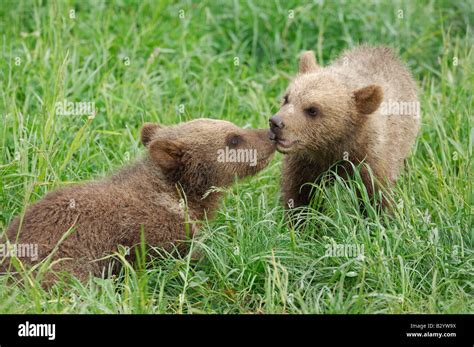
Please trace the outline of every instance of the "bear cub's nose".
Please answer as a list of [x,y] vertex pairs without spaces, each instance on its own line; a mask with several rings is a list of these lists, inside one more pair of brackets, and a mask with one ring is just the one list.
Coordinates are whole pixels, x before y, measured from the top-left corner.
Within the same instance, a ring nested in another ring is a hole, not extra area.
[[277,139],[281,134],[281,130],[284,126],[284,124],[282,118],[278,115],[273,115],[269,120],[270,129],[268,133],[268,136],[270,140],[277,140]]
[[282,118],[278,115],[273,115],[269,120],[270,129],[269,134],[269,138],[274,141],[277,137],[281,136],[281,131],[284,127],[284,123]]
[[281,129],[284,127],[284,123],[282,119],[279,115],[275,115],[271,117],[269,121],[270,125],[270,127],[272,130]]

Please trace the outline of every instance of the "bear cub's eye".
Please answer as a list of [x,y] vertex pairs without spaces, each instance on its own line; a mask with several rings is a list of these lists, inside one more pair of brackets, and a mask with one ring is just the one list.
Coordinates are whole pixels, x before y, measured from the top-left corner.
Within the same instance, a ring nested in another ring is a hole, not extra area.
[[241,141],[241,137],[238,135],[231,135],[233,136],[229,136],[227,140],[227,143],[229,147],[236,147]]
[[317,107],[311,106],[313,107],[310,107],[306,109],[305,110],[305,111],[309,116],[314,117],[318,115],[319,113],[319,111]]
[[283,105],[285,105],[289,103],[289,96],[290,95],[286,94],[283,99]]

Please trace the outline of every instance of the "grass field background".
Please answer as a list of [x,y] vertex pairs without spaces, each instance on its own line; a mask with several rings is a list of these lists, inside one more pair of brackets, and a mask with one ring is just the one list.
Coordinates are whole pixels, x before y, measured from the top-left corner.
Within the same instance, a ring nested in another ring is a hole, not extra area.
[[[1,1],[0,12],[1,46],[0,77],[0,230],[4,230],[14,216],[55,188],[105,175],[144,154],[137,137],[142,122],[172,124],[201,117],[230,120],[240,126],[267,127],[268,119],[279,107],[279,100],[290,78],[296,73],[297,57],[302,50],[313,49],[320,64],[327,64],[343,50],[361,43],[389,45],[395,49],[413,72],[420,88],[422,127],[407,166],[394,191],[395,208],[392,216],[371,210],[367,219],[359,213],[355,191],[360,182],[337,183],[323,190],[324,213],[309,211],[306,226],[297,232],[287,225],[279,198],[281,155],[277,154],[267,170],[230,188],[213,221],[204,222],[201,236],[196,245],[202,248],[203,259],[194,264],[187,258],[167,257],[139,270],[125,269],[120,279],[96,279],[87,284],[59,285],[46,292],[35,282],[9,284],[7,275],[0,276],[0,313],[325,313],[451,313],[474,312],[472,157],[473,153],[473,35],[474,3],[470,1],[198,1]],[[98,111],[95,117],[56,115],[55,102],[61,101],[94,102]],[[325,253],[329,244],[355,244],[364,246],[364,257],[330,257]]]

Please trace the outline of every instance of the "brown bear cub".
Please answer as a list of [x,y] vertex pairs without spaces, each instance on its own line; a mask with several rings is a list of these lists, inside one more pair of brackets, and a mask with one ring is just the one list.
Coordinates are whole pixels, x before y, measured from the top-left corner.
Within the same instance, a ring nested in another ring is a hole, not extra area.
[[[300,56],[299,73],[286,90],[280,110],[270,120],[269,137],[277,143],[277,150],[285,154],[282,177],[282,199],[287,208],[309,205],[313,194],[310,183],[321,183],[321,176],[336,163],[341,163],[337,170],[341,175],[352,174],[352,167],[360,164],[360,174],[369,195],[373,200],[380,187],[388,187],[394,183],[415,140],[420,124],[419,105],[417,97],[417,89],[409,71],[389,48],[361,46],[345,53],[328,67],[318,66],[313,52],[307,51]],[[388,201],[382,197],[382,208]],[[371,172],[375,181],[372,185]]]
[[[134,164],[103,180],[77,185],[52,192],[43,199],[28,208],[23,218],[17,217],[7,229],[6,234],[11,244],[38,244],[38,262],[52,253],[53,272],[48,272],[45,279],[47,283],[55,280],[55,270],[65,270],[84,281],[91,274],[99,277],[111,264],[111,259],[100,259],[116,251],[119,245],[132,248],[141,242],[142,229],[146,244],[171,251],[175,246],[180,251],[187,251],[181,242],[193,236],[199,230],[195,222],[204,219],[206,215],[210,218],[215,210],[220,196],[220,192],[209,192],[211,187],[226,187],[233,183],[235,177],[240,178],[255,174],[268,165],[276,146],[267,137],[267,130],[242,129],[230,122],[210,119],[200,119],[168,127],[146,123],[141,130],[141,141],[147,148],[146,156]],[[17,258],[29,266],[37,263],[25,258]],[[5,271],[7,265],[5,257],[3,266]]]

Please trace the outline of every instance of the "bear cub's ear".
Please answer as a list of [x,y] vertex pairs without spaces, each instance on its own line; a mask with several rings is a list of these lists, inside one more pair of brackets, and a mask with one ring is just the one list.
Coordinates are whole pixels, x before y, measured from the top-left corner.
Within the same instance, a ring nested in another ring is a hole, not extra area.
[[184,153],[184,145],[180,142],[176,140],[162,139],[155,139],[148,146],[150,154],[154,161],[161,167],[166,170],[173,170],[177,168],[181,165],[182,161],[182,157]]
[[299,73],[302,74],[308,73],[316,71],[319,67],[316,61],[315,56],[313,51],[305,51],[300,55],[299,64]]
[[363,114],[370,114],[374,112],[378,109],[380,105],[383,100],[383,92],[381,87],[377,85],[370,85],[359,89],[354,92],[353,96],[355,101],[356,107],[359,112]]
[[142,126],[141,131],[141,141],[144,146],[148,146],[148,145],[152,139],[157,129],[161,128],[158,124],[154,123],[146,123]]

